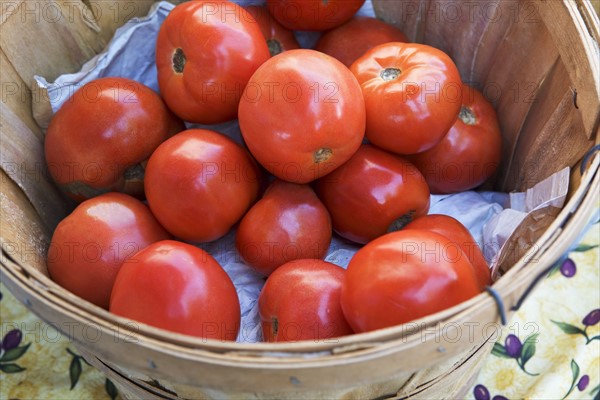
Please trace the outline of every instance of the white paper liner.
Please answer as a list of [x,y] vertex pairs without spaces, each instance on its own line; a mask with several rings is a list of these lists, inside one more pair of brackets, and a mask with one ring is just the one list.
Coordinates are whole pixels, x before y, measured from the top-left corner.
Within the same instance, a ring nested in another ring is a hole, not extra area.
[[[487,260],[493,264],[500,250],[517,226],[532,208],[523,204],[537,204],[538,208],[549,202],[559,208],[564,204],[568,182],[568,171],[566,175],[562,174],[558,179],[550,178],[542,185],[524,193],[507,195],[503,193],[470,191],[451,195],[431,195],[430,214],[445,214],[454,217],[466,226],[482,249]],[[78,73],[60,75],[52,84],[39,75],[34,77],[39,89],[47,90],[52,112],[56,112],[77,88],[97,78],[111,76],[121,76],[141,82],[158,92],[155,63],[155,40],[162,22],[174,6],[167,2],[159,2],[154,5],[146,17],[133,19],[117,30],[106,51],[89,60]],[[239,342],[253,343],[262,340],[262,335],[259,325],[257,298],[266,279],[245,264],[235,249],[235,234],[233,230],[219,241],[198,246],[210,252],[229,274],[236,287],[242,311],[241,329],[238,338]],[[359,247],[345,240],[334,237],[325,260],[346,268],[350,260]],[[224,133],[241,143],[241,134],[236,120],[227,123],[205,127]],[[320,34],[312,32],[295,32],[300,44],[304,47],[313,47]],[[49,121],[43,112],[35,113],[35,108],[46,109],[48,104],[34,104],[34,114],[40,126],[47,127]],[[361,15],[374,16],[372,1],[368,0],[358,13]],[[517,210],[505,208],[511,201],[519,205]],[[257,1],[236,0],[240,4],[256,4]]]

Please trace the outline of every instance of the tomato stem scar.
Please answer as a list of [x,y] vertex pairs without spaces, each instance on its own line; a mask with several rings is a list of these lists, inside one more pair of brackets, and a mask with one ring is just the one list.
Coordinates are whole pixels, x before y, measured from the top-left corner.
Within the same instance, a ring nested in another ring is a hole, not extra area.
[[184,53],[182,49],[181,48],[177,48],[174,53],[173,56],[172,61],[173,65],[173,69],[177,74],[183,73],[184,67],[186,62],[186,58]]
[[475,125],[476,123],[476,117],[472,109],[469,108],[463,105],[460,110],[459,114],[459,118],[464,124],[469,125]]
[[334,152],[329,148],[320,148],[320,149],[314,152],[313,156],[314,162],[318,164],[328,160]]
[[401,73],[401,70],[397,68],[387,68],[383,70],[382,70],[380,74],[380,77],[385,81],[390,81],[397,78]]
[[404,214],[395,220],[391,223],[387,230],[387,233],[389,233],[401,230],[402,228],[413,220],[416,212],[416,210],[410,210],[410,211]]
[[271,38],[266,40],[269,50],[271,56],[274,56],[281,53],[283,50],[281,44],[278,40],[274,39]]

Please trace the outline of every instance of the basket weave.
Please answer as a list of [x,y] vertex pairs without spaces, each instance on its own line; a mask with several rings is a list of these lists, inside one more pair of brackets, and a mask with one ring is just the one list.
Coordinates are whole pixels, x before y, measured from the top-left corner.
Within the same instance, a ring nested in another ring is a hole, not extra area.
[[495,188],[502,191],[523,190],[567,166],[572,167],[569,199],[564,208],[532,216],[516,241],[528,249],[493,286],[499,302],[486,292],[455,307],[405,325],[328,341],[281,344],[240,344],[198,339],[170,333],[117,317],[70,294],[48,278],[44,257],[53,229],[69,209],[44,169],[43,132],[32,119],[32,103],[42,101],[39,91],[32,91],[34,74],[52,79],[61,74],[78,70],[85,61],[102,51],[117,27],[131,17],[145,15],[152,3],[144,0],[120,2],[14,1],[3,1],[0,17],[1,123],[1,278],[12,293],[38,316],[67,334],[91,363],[106,373],[128,398],[384,398],[459,398],[473,381],[498,334],[502,315],[509,318],[538,277],[574,243],[597,206],[600,189],[599,157],[590,157],[580,176],[581,159],[599,141],[600,93],[599,22],[589,1],[436,0],[422,1],[373,0],[377,16],[401,28],[411,40],[431,44],[449,53],[458,65],[464,81],[478,86],[494,101],[504,135],[504,156]]

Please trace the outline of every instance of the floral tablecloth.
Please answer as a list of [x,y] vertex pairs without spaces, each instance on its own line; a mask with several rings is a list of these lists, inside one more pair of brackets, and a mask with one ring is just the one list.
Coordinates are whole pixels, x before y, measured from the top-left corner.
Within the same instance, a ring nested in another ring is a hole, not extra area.
[[[600,224],[596,223],[590,228],[577,248],[570,252],[565,261],[558,263],[507,326],[487,360],[474,386],[469,392],[468,399],[485,400],[524,399],[600,399],[600,263],[598,246],[600,242]],[[33,315],[11,295],[5,287],[0,284],[0,336],[2,340],[0,350],[0,399],[119,399],[118,391],[114,384],[91,366],[76,352],[65,336]]]

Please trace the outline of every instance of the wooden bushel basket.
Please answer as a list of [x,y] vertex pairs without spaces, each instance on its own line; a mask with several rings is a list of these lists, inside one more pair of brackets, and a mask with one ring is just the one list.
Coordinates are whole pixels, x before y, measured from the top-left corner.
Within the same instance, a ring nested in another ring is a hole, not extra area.
[[499,116],[504,138],[504,156],[494,189],[505,191],[523,190],[565,167],[572,167],[568,201],[560,212],[534,217],[521,232],[525,243],[536,242],[493,285],[497,299],[485,292],[460,305],[409,324],[328,341],[281,344],[243,344],[197,339],[156,329],[115,316],[72,295],[48,279],[44,258],[53,228],[69,210],[45,171],[43,152],[43,132],[32,117],[32,103],[42,100],[32,91],[34,74],[51,80],[64,73],[77,71],[84,62],[103,50],[117,27],[131,17],[146,15],[152,1],[1,1],[0,27],[1,115],[1,279],[11,292],[35,314],[70,337],[85,357],[114,381],[125,397],[182,399],[197,398],[458,398],[469,388],[499,333],[502,315],[509,318],[541,275],[574,243],[598,206],[600,158],[590,152],[597,143],[600,108],[599,22],[589,1],[437,0],[422,1],[372,0],[379,17],[403,30],[411,40],[436,46],[449,53],[458,65],[464,81],[476,85],[493,100]]

